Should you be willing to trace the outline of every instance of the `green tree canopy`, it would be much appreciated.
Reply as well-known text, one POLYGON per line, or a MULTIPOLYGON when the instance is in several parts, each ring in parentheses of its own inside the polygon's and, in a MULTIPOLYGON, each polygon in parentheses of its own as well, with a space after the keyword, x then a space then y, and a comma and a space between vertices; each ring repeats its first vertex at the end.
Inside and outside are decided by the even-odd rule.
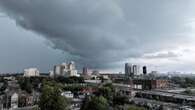
POLYGON ((32 93, 33 87, 31 83, 30 78, 24 78, 19 80, 19 84, 21 89, 24 90, 29 93, 32 93))
POLYGON ((40 98, 39 106, 41 109, 42 110, 67 110, 68 108, 68 100, 66 98, 61 96, 60 88, 58 84, 55 84, 55 82, 47 82, 43 84, 42 93, 41 97, 40 98))
POLYGON ((88 98, 87 101, 86 100, 82 108, 80 109, 83 110, 108 110, 109 109, 109 105, 107 99, 102 96, 99 97, 95 96, 94 97, 88 98))
POLYGON ((133 105, 130 105, 128 109, 129 110, 146 110, 146 109, 142 107, 138 107, 133 105))
POLYGON ((129 102, 128 97, 124 96, 116 95, 113 97, 113 104, 116 105, 123 105, 129 102))
POLYGON ((109 83, 106 84, 102 86, 104 87, 100 87, 98 91, 98 95, 101 96, 105 97, 108 101, 112 101, 113 99, 114 91, 115 93, 113 85, 109 83))

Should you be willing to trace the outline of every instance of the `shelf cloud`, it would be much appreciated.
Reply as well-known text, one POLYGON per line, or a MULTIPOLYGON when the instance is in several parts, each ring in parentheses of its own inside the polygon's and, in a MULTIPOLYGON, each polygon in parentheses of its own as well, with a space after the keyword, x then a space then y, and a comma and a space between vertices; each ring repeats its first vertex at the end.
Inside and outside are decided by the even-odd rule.
MULTIPOLYGON (((94 68, 103 68, 118 62, 125 61, 130 58, 141 58, 146 53, 154 53, 162 50, 166 50, 168 51, 176 48, 179 46, 185 46, 192 42, 192 32, 186 24, 189 24, 188 19, 195 19, 194 8, 195 0, 184 1, 186 0, 165 0, 159 1, 149 0, 145 1, 131 0, 126 1, 116 0, 0 0, 0 5, 1 9, 6 15, 15 20, 17 25, 22 27, 27 30, 33 31, 48 40, 53 45, 48 45, 55 49, 61 50, 76 58, 78 63, 85 65, 90 65, 94 68)), ((150 56, 150 59, 158 57, 169 58, 178 56, 173 53, 169 53, 150 56)))

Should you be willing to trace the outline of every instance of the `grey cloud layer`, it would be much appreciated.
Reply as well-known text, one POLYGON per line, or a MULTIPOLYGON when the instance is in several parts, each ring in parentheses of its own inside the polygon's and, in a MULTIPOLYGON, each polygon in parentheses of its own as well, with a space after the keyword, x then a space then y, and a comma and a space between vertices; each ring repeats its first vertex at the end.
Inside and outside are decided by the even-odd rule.
POLYGON ((143 56, 143 58, 154 59, 154 58, 158 59, 167 58, 165 59, 170 58, 176 58, 182 55, 178 54, 180 53, 176 53, 168 51, 169 52, 164 52, 152 54, 147 54, 143 56))
POLYGON ((28 30, 30 30, 40 34, 51 42, 53 48, 62 50, 78 58, 78 62, 85 65, 90 64, 94 67, 99 68, 133 57, 140 57, 145 53, 150 53, 158 51, 162 49, 177 47, 177 45, 187 41, 188 40, 187 36, 180 35, 180 33, 188 33, 184 26, 186 17, 193 17, 194 1, 190 0, 187 2, 184 0, 161 0, 157 1, 149 0, 140 2, 137 0, 130 0, 126 1, 118 0, 0 0, 0 6, 6 14, 15 20, 17 24, 28 30))

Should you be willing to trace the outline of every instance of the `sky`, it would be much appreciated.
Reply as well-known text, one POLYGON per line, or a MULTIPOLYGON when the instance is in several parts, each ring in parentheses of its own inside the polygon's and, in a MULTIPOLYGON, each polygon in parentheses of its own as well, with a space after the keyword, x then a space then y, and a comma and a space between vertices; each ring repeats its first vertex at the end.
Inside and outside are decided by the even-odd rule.
POLYGON ((52 69, 53 65, 72 60, 76 62, 78 68, 85 66, 94 69, 105 71, 124 71, 124 63, 127 62, 135 64, 146 65, 152 70, 162 71, 163 72, 172 71, 195 72, 195 49, 195 0, 120 0, 18 0, 0 0, 0 72, 22 72, 24 68, 34 67, 38 68, 41 72, 46 72, 52 69))

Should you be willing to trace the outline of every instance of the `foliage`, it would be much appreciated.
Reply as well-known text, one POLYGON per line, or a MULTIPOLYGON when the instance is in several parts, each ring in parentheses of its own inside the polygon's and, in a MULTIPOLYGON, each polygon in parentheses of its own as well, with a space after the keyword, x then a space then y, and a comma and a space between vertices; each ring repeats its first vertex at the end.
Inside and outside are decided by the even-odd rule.
POLYGON ((102 87, 100 88, 99 89, 99 95, 103 96, 108 100, 112 100, 113 95, 112 90, 108 87, 102 87))
POLYGON ((180 86, 185 88, 190 87, 195 87, 195 78, 191 77, 193 78, 185 77, 173 77, 172 80, 175 84, 179 84, 180 86))
POLYGON ((192 95, 195 96, 195 91, 189 90, 191 89, 186 89, 183 93, 188 95, 192 95))
POLYGON ((40 90, 39 85, 40 84, 44 81, 42 80, 49 80, 49 79, 41 77, 32 77, 31 76, 30 81, 34 89, 39 90, 40 90))
POLYGON ((145 110, 145 108, 141 107, 133 106, 135 105, 130 105, 128 108, 128 110, 145 110))
POLYGON ((27 90, 31 88, 38 91, 40 91, 40 83, 41 85, 43 81, 51 81, 52 79, 51 78, 43 77, 17 77, 17 79, 22 90, 30 91, 29 90, 27 90), (27 86, 30 86, 30 88, 27 88, 27 86), (26 83, 28 84, 25 84, 26 83))
POLYGON ((114 89, 113 85, 111 83, 107 83, 107 84, 102 85, 95 94, 95 96, 91 97, 90 97, 86 99, 85 100, 81 109, 82 110, 108 110, 109 106, 111 107, 113 103, 113 98, 115 90, 114 89))
POLYGON ((24 79, 20 79, 18 82, 19 84, 21 89, 24 90, 29 93, 32 93, 33 87, 31 83, 30 78, 22 78, 24 79))
POLYGON ((106 83, 106 84, 102 86, 104 87, 109 87, 112 91, 113 93, 114 91, 114 85, 113 87, 112 83, 106 83))
POLYGON ((55 78, 55 81, 58 82, 67 84, 80 83, 84 83, 84 78, 82 77, 74 77, 76 76, 70 77, 61 77, 63 76, 55 78))
POLYGON ((42 93, 40 99, 39 106, 41 109, 42 110, 67 110, 68 108, 68 104, 69 104, 68 100, 64 97, 61 96, 61 92, 60 89, 61 89, 60 85, 56 84, 58 83, 52 82, 44 82, 42 90, 42 93))
POLYGON ((82 110, 108 110, 109 109, 109 105, 107 99, 102 96, 99 97, 95 96, 94 97, 88 98, 86 99, 81 109, 82 110))
POLYGON ((101 87, 100 87, 96 93, 96 96, 102 96, 108 100, 109 105, 112 105, 113 103, 113 97, 115 93, 113 85, 110 83, 106 83, 108 84, 105 84, 101 87))
POLYGON ((70 84, 72 85, 65 85, 63 88, 63 90, 67 91, 71 91, 71 92, 75 93, 82 90, 84 88, 86 88, 86 86, 82 85, 74 84, 70 84))
POLYGON ((0 87, 0 92, 3 92, 5 90, 7 90, 5 89, 9 86, 8 85, 7 81, 3 80, 3 84, 1 88, 0 87))
POLYGON ((127 103, 128 103, 128 97, 117 95, 115 96, 114 96, 113 100, 113 104, 116 105, 123 105, 127 103))
POLYGON ((4 82, 5 81, 3 77, 0 77, 0 82, 4 82))

